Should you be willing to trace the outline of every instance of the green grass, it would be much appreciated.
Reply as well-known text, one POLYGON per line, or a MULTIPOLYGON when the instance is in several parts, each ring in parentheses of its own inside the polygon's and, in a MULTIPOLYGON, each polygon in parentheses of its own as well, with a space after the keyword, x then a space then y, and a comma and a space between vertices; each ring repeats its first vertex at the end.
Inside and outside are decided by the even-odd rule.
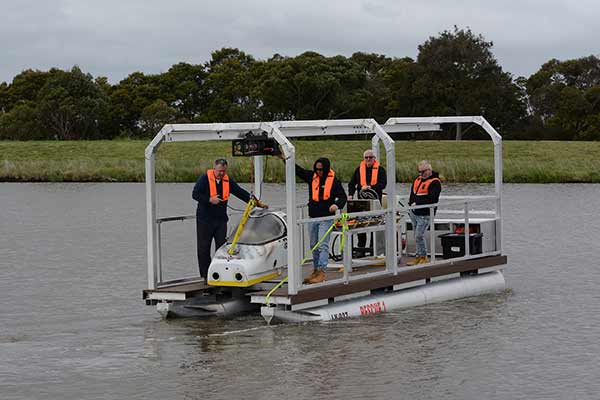
MULTIPOLYGON (((43 181, 60 182, 65 181, 88 182, 144 182, 144 150, 148 142, 132 140, 115 140, 111 141, 0 141, 0 181, 43 181)), ((503 145, 504 165, 504 181, 522 183, 583 182, 600 183, 600 142, 505 141, 503 145)), ((491 141, 398 141, 396 145, 396 172, 398 182, 409 182, 415 177, 416 162, 425 158, 431 160, 434 169, 440 172, 445 182, 493 182, 493 147, 491 141)), ((188 143, 165 143, 159 149, 157 155, 157 180, 164 182, 193 182, 199 174, 209 168, 214 158, 225 157, 230 161, 230 175, 240 182, 249 182, 253 180, 250 158, 232 158, 230 142, 192 142, 188 143)), ((331 158, 333 169, 346 183, 361 159, 363 150, 371 145, 366 141, 295 141, 297 162, 307 168, 311 167, 315 159, 322 156, 331 158)), ((266 165, 265 182, 281 182, 284 178, 283 162, 269 156, 266 165)))

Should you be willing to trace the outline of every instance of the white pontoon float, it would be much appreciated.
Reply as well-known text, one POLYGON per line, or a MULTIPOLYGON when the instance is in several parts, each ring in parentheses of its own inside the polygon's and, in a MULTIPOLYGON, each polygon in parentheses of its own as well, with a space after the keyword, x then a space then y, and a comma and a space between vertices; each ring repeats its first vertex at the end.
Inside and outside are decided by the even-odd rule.
MULTIPOLYGON (((142 292, 146 303, 155 306, 163 316, 224 316, 260 309, 266 321, 277 320, 291 322, 333 320, 383 312, 406 307, 496 292, 506 288, 502 271, 508 259, 502 253, 501 194, 502 190, 502 138, 482 116, 467 117, 390 118, 383 126, 372 119, 301 121, 213 124, 177 124, 164 126, 145 150, 146 169, 148 288, 142 292), (161 253, 161 223, 196 218, 192 216, 158 217, 155 177, 155 152, 162 142, 233 140, 243 139, 249 135, 265 135, 278 143, 285 158, 286 186, 285 213, 264 211, 251 214, 253 221, 247 228, 255 231, 239 243, 236 255, 229 256, 230 241, 216 251, 209 271, 209 286, 198 277, 163 281, 161 253), (332 236, 345 236, 342 262, 331 262, 327 274, 327 281, 305 286, 302 279, 312 271, 311 264, 299 265, 309 252, 305 238, 306 224, 319 220, 337 221, 339 215, 314 219, 304 217, 306 207, 298 204, 296 196, 295 148, 289 139, 304 137, 329 137, 357 134, 372 134, 372 149, 379 157, 380 145, 384 148, 388 180, 383 208, 374 206, 364 211, 347 213, 348 218, 370 218, 380 223, 335 231, 332 236), (389 133, 431 132, 440 130, 441 124, 474 123, 482 127, 490 136, 494 145, 495 193, 485 196, 442 196, 438 204, 408 208, 401 203, 403 197, 396 194, 395 175, 395 145, 389 133), (408 209, 429 208, 432 221, 428 236, 430 263, 407 266, 413 258, 414 241, 407 215, 408 209), (372 256, 353 259, 351 236, 359 233, 371 234, 372 256), (444 243, 445 236, 458 230, 464 231, 464 235, 455 235, 452 244, 444 243), (475 232, 480 241, 472 241, 475 232), (439 208, 434 217, 434 206, 439 208)), ((254 156, 254 195, 261 197, 264 156, 254 156)), ((305 195, 299 201, 305 204, 305 195)))

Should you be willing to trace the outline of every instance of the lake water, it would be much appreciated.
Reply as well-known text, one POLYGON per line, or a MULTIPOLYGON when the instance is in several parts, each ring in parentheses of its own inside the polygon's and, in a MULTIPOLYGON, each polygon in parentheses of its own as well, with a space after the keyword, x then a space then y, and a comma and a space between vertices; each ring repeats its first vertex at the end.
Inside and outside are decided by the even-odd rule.
MULTIPOLYGON (((145 197, 143 184, 0 184, 0 190, 0 399, 368 399, 596 399, 600 397, 600 267, 598 261, 600 237, 600 185, 504 185, 504 247, 510 261, 505 271, 508 290, 500 294, 438 304, 358 319, 325 323, 267 326, 259 314, 231 319, 163 321, 153 307, 144 306, 140 291, 146 287, 145 242, 145 197)), ((165 278, 196 275, 194 225, 192 221, 165 225, 165 278)), ((190 184, 160 184, 161 216, 195 213, 190 184)), ((445 193, 486 193, 489 185, 458 185, 445 188, 445 193)), ((283 204, 281 186, 273 185, 265 187, 268 202, 283 204)))

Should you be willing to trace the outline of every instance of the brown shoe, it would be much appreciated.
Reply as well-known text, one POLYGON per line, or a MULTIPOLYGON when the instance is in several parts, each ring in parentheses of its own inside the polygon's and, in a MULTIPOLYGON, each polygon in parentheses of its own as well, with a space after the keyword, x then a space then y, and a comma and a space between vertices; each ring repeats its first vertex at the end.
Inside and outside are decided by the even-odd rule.
POLYGON ((320 270, 316 271, 314 276, 308 279, 307 283, 309 284, 313 284, 322 282, 326 280, 326 274, 324 271, 320 270))
POLYGON ((309 281, 314 278, 315 275, 318 271, 315 269, 310 275, 303 280, 303 284, 307 284, 310 283, 309 281))
POLYGON ((422 256, 419 262, 419 264, 428 264, 430 261, 428 257, 427 256, 423 256, 423 258, 422 256))
POLYGON ((405 265, 412 266, 422 263, 421 262, 422 256, 416 256, 414 260, 406 263, 408 264, 405 265))

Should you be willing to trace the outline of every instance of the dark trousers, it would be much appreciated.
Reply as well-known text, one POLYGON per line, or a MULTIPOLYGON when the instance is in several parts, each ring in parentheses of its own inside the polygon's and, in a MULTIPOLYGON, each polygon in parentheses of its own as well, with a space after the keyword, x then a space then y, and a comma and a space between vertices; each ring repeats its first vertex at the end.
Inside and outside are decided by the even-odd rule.
POLYGON ((358 254, 359 256, 363 256, 366 254, 367 250, 365 249, 367 240, 367 233, 360 233, 356 235, 358 240, 357 241, 356 248, 360 248, 360 250, 356 250, 353 254, 358 254))
POLYGON ((357 235, 358 239, 357 243, 357 247, 359 247, 363 248, 366 246, 367 238, 367 234, 365 233, 360 233, 358 234, 357 235))
POLYGON ((207 278, 208 271, 211 260, 211 245, 214 238, 215 243, 215 250, 222 246, 226 242, 227 228, 227 220, 207 220, 196 217, 197 245, 197 254, 200 277, 207 278))

